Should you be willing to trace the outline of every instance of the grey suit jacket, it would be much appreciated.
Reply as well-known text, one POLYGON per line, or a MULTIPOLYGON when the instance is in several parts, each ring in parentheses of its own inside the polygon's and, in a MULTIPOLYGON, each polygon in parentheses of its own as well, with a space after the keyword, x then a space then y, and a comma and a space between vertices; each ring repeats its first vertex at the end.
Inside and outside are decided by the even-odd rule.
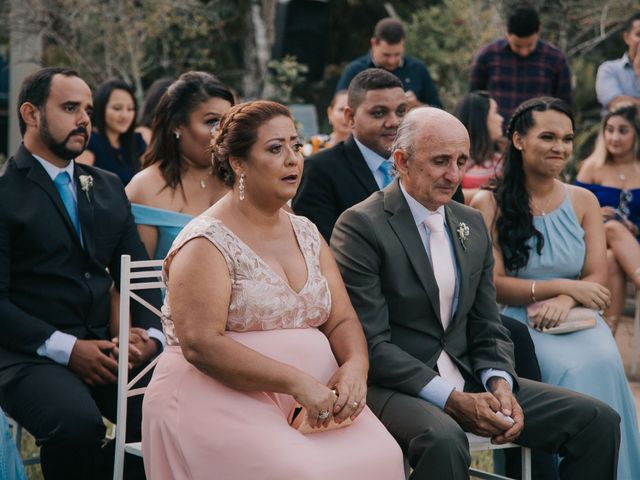
POLYGON ((465 390, 481 390, 478 371, 487 368, 497 368, 508 372, 515 378, 513 348, 508 331, 501 323, 492 278, 493 264, 492 245, 482 217, 477 211, 453 201, 445 205, 446 217, 460 274, 460 284, 457 309, 446 331, 441 327, 438 288, 432 269, 410 210, 397 181, 344 212, 337 222, 330 241, 354 307, 364 328, 368 343, 370 360, 369 383, 387 390, 389 396, 396 390, 416 397, 421 389, 437 375, 435 368, 438 357, 443 349, 450 355, 466 380, 465 390), (456 231, 462 222, 470 229, 464 248, 456 231))

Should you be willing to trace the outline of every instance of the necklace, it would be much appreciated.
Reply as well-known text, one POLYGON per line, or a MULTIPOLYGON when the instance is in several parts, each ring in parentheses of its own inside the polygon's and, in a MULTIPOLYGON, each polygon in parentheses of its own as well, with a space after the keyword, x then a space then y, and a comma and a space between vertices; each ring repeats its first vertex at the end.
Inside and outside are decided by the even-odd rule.
POLYGON ((547 199, 542 208, 534 201, 533 196, 530 197, 530 203, 532 207, 536 210, 543 216, 547 215, 548 208, 550 204, 554 197, 555 189, 555 182, 552 190, 548 196, 547 199))
POLYGON ((620 168, 617 168, 618 171, 616 172, 617 176, 621 183, 621 186, 623 189, 628 178, 631 181, 639 176, 640 176, 640 170, 638 167, 637 161, 633 161, 632 164, 623 165, 619 165, 620 168), (622 169, 622 167, 626 167, 624 171, 620 172, 622 169))
POLYGON ((200 179, 199 183, 201 188, 204 189, 207 187, 206 180, 213 174, 213 170, 214 169, 210 168, 205 176, 200 179))

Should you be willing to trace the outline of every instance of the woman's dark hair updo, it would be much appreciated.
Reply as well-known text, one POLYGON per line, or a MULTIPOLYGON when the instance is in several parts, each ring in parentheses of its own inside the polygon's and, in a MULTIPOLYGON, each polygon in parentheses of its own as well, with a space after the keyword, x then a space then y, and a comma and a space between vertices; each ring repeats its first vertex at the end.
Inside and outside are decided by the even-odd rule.
POLYGON ((530 197, 526 187, 526 179, 523 167, 522 152, 514 147, 513 136, 517 131, 523 137, 536 123, 532 112, 542 112, 552 110, 562 113, 570 119, 573 127, 574 123, 573 115, 569 106, 563 101, 557 98, 549 97, 538 97, 526 101, 519 105, 510 119, 507 131, 508 146, 504 159, 504 168, 494 190, 494 195, 498 208, 498 214, 496 221, 497 241, 501 248, 506 271, 516 272, 527 265, 532 247, 526 243, 534 236, 536 253, 541 254, 544 243, 544 237, 534 226, 532 213, 529 205, 530 197))
POLYGON ((190 71, 183 74, 170 85, 159 101, 154 114, 152 124, 152 140, 144 159, 144 167, 157 163, 161 173, 166 183, 170 188, 174 189, 181 185, 182 159, 179 142, 174 133, 177 127, 181 125, 188 125, 190 113, 211 98, 220 98, 234 104, 233 95, 229 88, 214 76, 206 72, 190 71))
POLYGON ((273 118, 281 116, 292 118, 290 110, 285 106, 273 101, 259 100, 236 105, 224 114, 219 123, 212 144, 212 157, 214 172, 221 181, 228 186, 233 186, 235 182, 235 174, 229 162, 231 157, 246 159, 251 148, 257 140, 257 132, 259 127, 273 118))

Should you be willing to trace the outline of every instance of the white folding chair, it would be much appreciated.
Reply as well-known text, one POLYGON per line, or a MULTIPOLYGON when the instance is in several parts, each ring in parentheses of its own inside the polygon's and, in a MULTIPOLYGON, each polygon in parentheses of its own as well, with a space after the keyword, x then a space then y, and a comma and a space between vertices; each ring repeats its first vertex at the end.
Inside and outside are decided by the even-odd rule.
MULTIPOLYGON (((511 448, 521 448, 522 468, 522 472, 521 476, 522 480, 531 480, 532 476, 531 469, 531 449, 512 443, 498 445, 492 444, 489 438, 477 436, 471 433, 467 433, 467 437, 469 441, 469 447, 471 452, 482 451, 490 451, 511 448)), ((469 472, 471 476, 481 479, 500 480, 509 480, 509 478, 498 474, 483 471, 470 467, 469 472)))
MULTIPOLYGON (((531 480, 532 476, 531 469, 531 453, 530 449, 513 443, 509 443, 501 445, 497 445, 491 444, 490 439, 485 437, 481 437, 471 433, 466 433, 469 443, 469 448, 471 452, 488 451, 511 448, 521 448, 522 464, 521 476, 522 480, 531 480)), ((493 480, 513 480, 507 477, 494 473, 479 470, 474 468, 470 468, 469 473, 471 477, 493 480)), ((411 472, 407 457, 404 456, 405 477, 408 479, 411 472)))
POLYGON ((123 474, 125 452, 142 457, 141 442, 126 443, 127 398, 144 394, 145 388, 134 388, 137 383, 154 367, 157 361, 158 356, 129 382, 128 377, 128 357, 130 318, 130 299, 135 300, 161 318, 161 312, 135 292, 140 290, 159 289, 165 288, 161 274, 162 260, 132 261, 129 255, 122 255, 121 260, 120 301, 119 309, 120 313, 118 375, 117 420, 115 436, 114 480, 122 480, 123 474))

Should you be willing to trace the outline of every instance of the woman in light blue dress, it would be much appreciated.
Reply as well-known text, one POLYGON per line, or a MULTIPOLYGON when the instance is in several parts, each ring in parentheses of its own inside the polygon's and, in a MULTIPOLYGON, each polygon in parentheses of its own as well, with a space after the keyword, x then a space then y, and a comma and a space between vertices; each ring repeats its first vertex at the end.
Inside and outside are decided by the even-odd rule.
POLYGON ((127 196, 132 203, 132 210, 142 240, 151 258, 163 259, 177 234, 191 219, 207 209, 228 191, 228 187, 213 174, 210 148, 211 132, 221 117, 235 102, 231 91, 214 76, 203 72, 186 72, 170 85, 158 103, 152 123, 151 141, 143 162, 143 168, 126 187, 127 196))
POLYGON ((175 238, 187 223, 193 219, 193 216, 185 214, 138 204, 132 204, 131 208, 137 225, 154 227, 157 231, 157 239, 155 242, 155 248, 153 252, 149 252, 150 258, 155 259, 164 259, 170 248, 175 238))
POLYGON ((525 102, 515 112, 508 129, 509 147, 506 155, 504 173, 493 191, 484 191, 472 204, 482 211, 494 238, 496 263, 494 273, 498 302, 504 305, 503 314, 529 325, 544 382, 573 390, 597 398, 614 408, 621 415, 621 440, 617 478, 621 480, 640 479, 640 439, 635 405, 615 342, 608 327, 600 315, 596 312, 596 326, 590 329, 557 335, 544 333, 544 329, 562 324, 573 306, 583 306, 598 311, 605 309, 610 302, 610 292, 604 287, 607 277, 606 242, 598 201, 592 193, 580 187, 565 185, 556 179, 571 156, 573 137, 573 120, 568 106, 558 99, 543 97, 525 102), (539 302, 541 307, 531 318, 527 313, 527 306, 539 302))
POLYGON ((0 479, 5 480, 26 480, 26 476, 23 467, 19 454, 11 436, 6 418, 3 412, 0 409, 0 479))

